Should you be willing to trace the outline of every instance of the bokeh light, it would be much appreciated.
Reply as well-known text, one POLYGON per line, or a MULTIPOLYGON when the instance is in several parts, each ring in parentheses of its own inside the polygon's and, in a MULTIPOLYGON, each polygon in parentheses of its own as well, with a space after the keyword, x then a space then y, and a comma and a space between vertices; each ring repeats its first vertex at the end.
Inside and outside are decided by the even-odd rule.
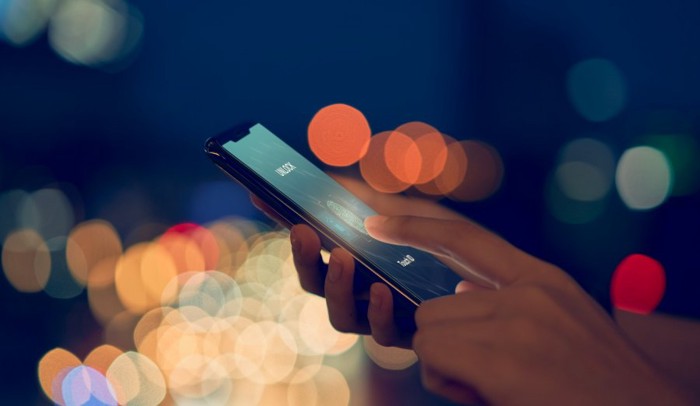
POLYGON ((68 198, 61 190, 53 188, 47 188, 38 190, 28 195, 20 206, 18 215, 22 226, 35 229, 46 239, 61 236, 65 236, 73 225, 75 220, 72 206, 68 198))
POLYGON ((11 233, 5 240, 2 249, 2 265, 5 275, 12 286, 20 292, 37 292, 44 289, 48 281, 51 270, 51 257, 49 249, 44 240, 36 231, 29 229, 21 229, 11 233))
POLYGON ((363 346, 368 356, 374 363, 383 368, 389 370, 400 370, 407 369, 418 361, 417 357, 414 351, 397 347, 387 347, 379 345, 371 336, 363 336, 362 339, 363 346))
POLYGON ((81 365, 80 361, 73 353, 61 348, 56 348, 46 353, 39 362, 38 367, 38 376, 41 387, 47 397, 57 404, 61 405, 65 405, 63 397, 62 382, 71 370, 81 365))
POLYGON ((601 141, 591 138, 579 138, 570 142, 563 147, 559 154, 559 161, 547 184, 546 197, 547 203, 553 216, 564 223, 573 224, 584 224, 592 221, 602 214, 606 206, 606 200, 613 183, 615 167, 615 159, 611 148, 601 141))
POLYGON ((424 183, 415 185, 416 189, 427 195, 440 196, 445 196, 451 193, 464 182, 468 167, 468 160, 465 149, 462 144, 453 138, 443 134, 446 145, 444 152, 446 156, 444 166, 437 176, 431 181, 424 183))
POLYGON ((569 71, 567 77, 567 87, 570 100, 577 112, 589 121, 598 122, 609 120, 618 114, 624 107, 627 97, 627 90, 623 74, 614 63, 606 59, 595 58, 582 61, 574 65, 569 71))
POLYGON ((671 195, 676 196, 682 196, 689 195, 696 192, 700 187, 700 150, 700 144, 694 136, 687 134, 660 134, 643 137, 644 144, 654 148, 662 152, 668 161, 673 175, 673 184, 671 195))
POLYGON ((486 199, 495 193, 500 187, 505 171, 501 156, 495 148, 485 142, 473 140, 468 140, 460 143, 466 154, 468 165, 465 178, 448 196, 449 198, 460 201, 476 201, 486 199))
POLYGON ((610 147, 600 141, 590 138, 581 138, 570 142, 562 150, 560 154, 560 162, 555 174, 558 185, 564 194, 571 199, 582 201, 593 201, 601 199, 607 195, 613 183, 615 166, 615 159, 610 147))
POLYGON ((140 15, 129 5, 122 0, 64 0, 60 4, 51 19, 49 27, 49 41, 54 50, 62 57, 68 61, 73 63, 91 66, 99 66, 114 63, 127 57, 139 43, 143 28, 140 15))
POLYGON ((615 179, 618 192, 622 200, 630 209, 639 210, 646 210, 655 208, 664 202, 672 189, 673 175, 668 162, 664 154, 653 148, 646 146, 632 147, 625 151, 618 162, 615 179))
POLYGON ((371 129, 364 115, 358 110, 346 104, 333 104, 320 109, 314 116, 308 126, 308 139, 309 145, 314 154, 324 163, 334 166, 348 166, 354 164, 364 156, 367 151, 371 134, 371 129))
POLYGON ((418 174, 416 160, 421 159, 414 142, 409 137, 396 132, 386 131, 372 136, 367 152, 361 160, 359 165, 362 177, 371 187, 380 192, 387 193, 398 193, 410 187, 411 183, 394 174, 398 168, 407 173, 402 174, 402 178, 416 178, 418 174), (390 167, 386 157, 386 152, 389 148, 389 141, 392 141, 393 155, 399 161, 392 164, 393 171, 390 167), (408 154, 414 158, 413 162, 403 160, 408 154))
POLYGON ((15 46, 25 46, 31 44, 44 30, 54 10, 59 2, 59 0, 5 0, 0 3, 0 37, 15 46))
POLYGON ((119 404, 140 405, 153 405, 158 404, 165 398, 166 392, 166 382, 159 368, 148 358, 137 352, 130 351, 121 355, 115 359, 106 372, 106 377, 113 386, 115 393, 115 397, 119 404))
POLYGON ((666 284, 666 278, 663 266, 656 260, 648 256, 640 254, 632 254, 625 258, 616 268, 611 281, 611 299, 614 306, 619 309, 640 314, 649 314, 657 307, 664 295, 666 284))
POLYGON ((111 384, 103 374, 88 366, 81 365, 74 368, 63 378, 62 385, 62 395, 65 405, 86 405, 88 404, 117 406, 117 402, 114 395, 114 391, 111 384))
POLYGON ((82 223, 73 228, 69 235, 66 250, 67 263, 72 274, 75 279, 85 284, 89 281, 92 286, 103 287, 113 282, 114 278, 114 269, 107 265, 105 270, 100 271, 99 266, 105 267, 105 261, 115 261, 122 253, 122 244, 118 234, 111 224, 102 220, 91 220, 82 223))
MULTIPOLYGON (((273 231, 261 232, 254 223, 229 218, 204 227, 189 222, 174 226, 152 240, 135 244, 122 253, 120 241, 110 224, 101 220, 94 220, 77 225, 66 240, 73 240, 76 268, 87 269, 88 297, 92 312, 104 326, 104 344, 93 349, 83 363, 63 349, 49 352, 40 366, 42 385, 47 385, 47 395, 60 402, 111 404, 156 404, 160 402, 183 404, 205 403, 212 404, 283 402, 307 399, 314 404, 348 404, 350 396, 347 380, 339 370, 323 365, 326 357, 341 357, 358 343, 357 335, 340 333, 331 328, 324 300, 302 291, 293 266, 288 232, 273 231), (161 241, 172 238, 188 238, 203 258, 201 247, 215 247, 212 263, 216 267, 235 247, 244 253, 230 272, 207 270, 178 272, 171 254, 161 241), (59 355, 68 360, 59 372, 47 367, 59 355), (219 241, 225 234, 237 237, 230 241, 219 241), (104 241, 96 242, 89 237, 103 236, 104 241), (111 279, 101 273, 115 273, 111 279), (139 350, 123 352, 121 348, 139 350)), ((358 368, 358 363, 350 363, 348 368, 358 368)), ((230 258, 223 261, 229 267, 230 258)))
POLYGON ((438 130, 425 123, 416 121, 403 124, 395 129, 387 143, 384 153, 387 164, 394 175, 403 180, 412 184, 421 184, 426 183, 434 179, 443 171, 447 157, 446 140, 438 130), (403 139, 405 135, 414 142, 408 144, 403 139))

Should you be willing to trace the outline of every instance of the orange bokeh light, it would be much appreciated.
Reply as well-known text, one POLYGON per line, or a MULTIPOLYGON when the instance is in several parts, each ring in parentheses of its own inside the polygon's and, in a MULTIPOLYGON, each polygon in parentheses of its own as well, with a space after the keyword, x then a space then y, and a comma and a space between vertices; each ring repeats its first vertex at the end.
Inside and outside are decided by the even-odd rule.
POLYGON ((94 369, 104 375, 105 375, 108 369, 116 358, 123 354, 123 351, 116 347, 111 345, 106 344, 95 348, 90 352, 84 360, 83 364, 94 369))
POLYGON ((176 234, 184 235, 188 237, 197 244, 204 259, 204 270, 210 270, 215 269, 219 261, 220 253, 220 248, 216 237, 211 231, 204 227, 193 223, 182 223, 168 229, 162 238, 168 238, 165 236, 176 234))
POLYGON ((414 168, 412 173, 405 173, 406 167, 404 157, 409 154, 406 153, 413 146, 412 150, 415 151, 412 155, 420 159, 415 143, 409 137, 395 132, 387 131, 374 135, 371 139, 368 150, 364 157, 360 161, 360 168, 361 174, 365 181, 373 188, 378 191, 386 193, 397 193, 407 189, 412 183, 403 179, 410 178, 416 179, 418 174, 414 166, 408 166, 414 168), (405 152, 401 154, 392 154, 392 159, 391 170, 389 162, 385 156, 385 152, 388 148, 391 139, 391 146, 394 151, 401 151, 405 152), (397 176, 394 172, 399 172, 402 176, 397 176))
POLYGON ((352 165, 362 158, 367 151, 371 134, 371 129, 364 115, 358 110, 346 104, 333 104, 323 108, 315 114, 308 126, 308 139, 309 145, 314 154, 323 162, 329 165, 342 167, 352 165))
POLYGON ((425 194, 435 196, 442 196, 447 195, 455 190, 458 186, 464 182, 468 167, 468 159, 465 151, 461 143, 448 136, 443 135, 446 143, 446 147, 442 153, 446 156, 443 168, 435 178, 428 182, 415 185, 416 189, 425 194))
POLYGON ((478 141, 470 140, 461 142, 467 156, 469 166, 463 182, 448 195, 452 199, 462 201, 473 201, 482 200, 490 196, 497 191, 501 184, 504 172, 503 162, 497 150, 488 144, 478 141))
MULTIPOLYGON (((116 258, 122 254, 122 243, 114 227, 108 222, 101 220, 92 220, 80 224, 73 229, 68 238, 66 249, 66 257, 69 269, 74 278, 82 284, 86 284, 91 278, 91 273, 96 266, 102 261, 116 258)), ((105 280, 101 280, 100 283, 104 286, 105 280)), ((102 277, 107 276, 102 273, 102 277)))
POLYGON ((44 355, 39 362, 38 368, 38 372, 40 384, 45 394, 54 402, 61 405, 65 403, 63 399, 62 390, 61 386, 63 379, 72 369, 81 365, 81 361, 72 353, 62 348, 55 348, 44 355))
POLYGON ((37 292, 43 290, 47 283, 51 272, 51 259, 48 247, 42 236, 33 229, 20 229, 8 235, 2 247, 2 267, 9 282, 20 292, 37 292))
MULTIPOLYGON (((444 137, 437 129, 423 122, 414 121, 399 126, 394 132, 407 136, 415 142, 416 151, 412 148, 404 153, 400 150, 396 151, 392 148, 391 142, 387 144, 387 148, 385 152, 387 162, 390 162, 393 154, 403 155, 404 169, 408 173, 418 172, 414 179, 413 177, 404 180, 414 184, 422 184, 430 181, 434 179, 442 172, 446 162, 447 156, 447 143, 444 137), (417 153, 421 157, 419 158, 413 155, 417 153)), ((394 174, 400 177, 399 173, 394 174)))

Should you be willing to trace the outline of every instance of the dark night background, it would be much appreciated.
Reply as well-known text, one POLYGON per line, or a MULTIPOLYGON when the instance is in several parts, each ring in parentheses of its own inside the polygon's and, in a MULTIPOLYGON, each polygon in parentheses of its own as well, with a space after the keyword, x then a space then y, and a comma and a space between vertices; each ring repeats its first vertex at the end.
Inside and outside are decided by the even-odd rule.
MULTIPOLYGON (((336 102, 348 103, 366 114, 374 132, 390 129, 408 121, 422 120, 459 139, 480 139, 494 146, 504 159, 505 175, 500 190, 489 199, 473 203, 446 202, 528 251, 563 267, 608 308, 611 273, 624 257, 637 251, 655 258, 666 267, 667 289, 658 311, 694 318, 700 317, 698 253, 700 218, 700 192, 671 197, 654 210, 629 210, 612 187, 601 215, 586 224, 564 224, 552 216, 546 202, 547 180, 557 163, 558 151, 569 141, 587 135, 605 141, 617 158, 650 134, 686 134, 698 139, 700 103, 700 51, 698 47, 700 3, 689 1, 484 1, 454 0, 436 1, 310 2, 234 1, 200 2, 131 0, 143 17, 143 38, 130 63, 118 69, 97 69, 71 64, 54 53, 45 34, 23 48, 0 42, 0 192, 15 189, 33 191, 55 181, 72 185, 78 220, 100 217, 112 221, 124 239, 139 223, 207 222, 231 213, 263 219, 250 205, 246 194, 226 181, 202 153, 204 139, 240 121, 258 120, 310 158, 305 129, 317 109, 336 102), (594 57, 613 61, 625 79, 627 95, 623 110, 610 120, 592 123, 577 113, 567 95, 566 72, 577 63, 594 57)), ((49 349, 81 342, 99 344, 99 338, 83 335, 93 326, 84 294, 68 301, 18 292, 0 277, 2 396, 13 400, 42 399, 36 384, 36 363, 49 349)), ((389 381, 398 393, 406 382, 418 384, 416 374, 389 381)))

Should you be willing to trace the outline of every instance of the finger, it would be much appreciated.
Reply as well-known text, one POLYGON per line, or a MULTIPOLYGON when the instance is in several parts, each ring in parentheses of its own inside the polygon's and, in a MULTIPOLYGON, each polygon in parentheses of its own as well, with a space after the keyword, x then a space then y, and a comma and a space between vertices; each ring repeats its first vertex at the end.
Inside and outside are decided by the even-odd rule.
POLYGON ((502 361, 503 351, 497 349, 491 343, 497 331, 492 322, 476 322, 472 323, 444 323, 417 330, 413 340, 413 347, 423 367, 440 374, 441 379, 458 383, 470 388, 483 395, 487 395, 492 388, 494 378, 504 372, 500 369, 505 367, 502 361))
POLYGON ((362 324, 358 323, 358 318, 353 291, 354 259, 345 249, 337 248, 332 251, 325 280, 325 293, 329 316, 331 323, 336 330, 347 333, 370 334, 369 326, 365 323, 362 324))
POLYGON ((293 260, 298 273, 300 283, 303 289, 309 292, 322 296, 324 295, 324 276, 326 267, 322 260, 320 253, 321 245, 319 237, 313 229, 306 225, 296 225, 291 228, 290 237, 292 248, 293 260))
POLYGON ((415 315, 416 327, 423 328, 431 324, 444 323, 456 323, 462 320, 467 321, 471 321, 487 319, 493 317, 497 312, 499 303, 499 299, 502 294, 498 291, 490 290, 478 290, 455 295, 445 296, 422 302, 420 306, 416 311, 415 315))
POLYGON ((526 276, 527 270, 541 268, 542 262, 518 249, 491 232, 473 223, 460 221, 410 216, 373 216, 366 219, 365 226, 370 235, 378 240, 393 244, 413 246, 439 256, 447 257, 455 261, 453 270, 465 279, 481 284, 485 283, 495 287, 511 284, 526 276))
POLYGON ((485 289, 485 287, 479 285, 468 281, 462 280, 464 281, 459 282, 456 287, 455 289, 455 293, 459 294, 460 293, 464 293, 472 291, 476 291, 485 289))
POLYGON ((426 199, 411 197, 395 194, 382 193, 375 190, 365 183, 357 179, 345 176, 334 174, 329 174, 339 183, 377 212, 386 215, 419 215, 427 217, 446 219, 454 219, 467 220, 462 215, 435 202, 426 199))
POLYGON ((378 344, 385 346, 393 346, 398 344, 400 339, 399 330, 394 321, 393 304, 393 298, 389 287, 382 283, 374 283, 370 288, 370 301, 367 316, 373 337, 378 344))

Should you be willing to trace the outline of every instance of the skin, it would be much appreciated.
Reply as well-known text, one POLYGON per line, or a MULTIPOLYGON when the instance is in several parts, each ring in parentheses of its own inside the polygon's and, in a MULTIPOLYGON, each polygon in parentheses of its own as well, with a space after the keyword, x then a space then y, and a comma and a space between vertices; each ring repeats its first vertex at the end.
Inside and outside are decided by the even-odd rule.
MULTIPOLYGON (((460 215, 431 201, 375 192, 359 181, 346 178, 336 178, 347 188, 384 216, 369 217, 364 225, 374 238, 388 243, 413 246, 433 254, 449 266, 465 280, 456 294, 424 302, 416 312, 417 330, 413 337, 401 336, 393 321, 392 294, 387 286, 377 283, 359 297, 353 294, 354 259, 343 248, 333 250, 327 267, 320 258, 320 240, 312 228, 298 224, 291 228, 292 251, 302 287, 312 293, 326 297, 331 322, 338 331, 372 335, 379 344, 413 348, 420 360, 422 381, 427 389, 458 403, 479 403, 504 405, 537 404, 597 405, 694 404, 689 396, 661 373, 627 338, 605 311, 564 272, 555 266, 523 252, 498 236, 460 215), (367 314, 357 314, 354 301, 368 295, 370 300, 367 314)), ((270 208, 253 197, 253 202, 272 217, 281 220, 270 208)))

